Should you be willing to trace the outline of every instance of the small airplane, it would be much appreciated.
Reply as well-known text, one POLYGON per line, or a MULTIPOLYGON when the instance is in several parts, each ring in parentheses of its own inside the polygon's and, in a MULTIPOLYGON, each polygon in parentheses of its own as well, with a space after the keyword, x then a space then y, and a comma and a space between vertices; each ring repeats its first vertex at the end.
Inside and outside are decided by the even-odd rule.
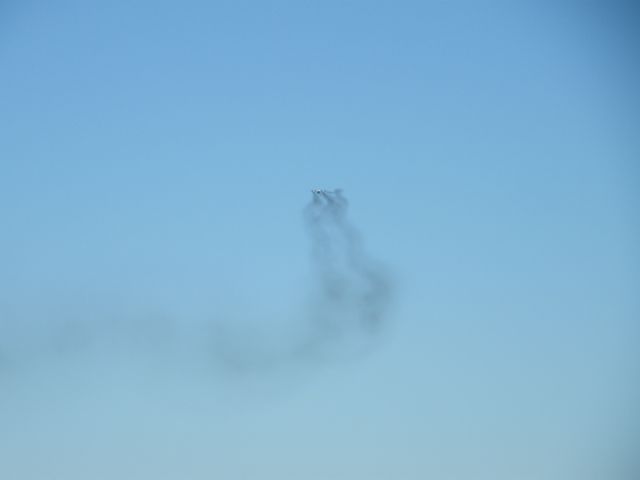
POLYGON ((340 190, 334 190, 316 189, 312 189, 311 192, 316 195, 327 194, 335 194, 340 192, 340 190))

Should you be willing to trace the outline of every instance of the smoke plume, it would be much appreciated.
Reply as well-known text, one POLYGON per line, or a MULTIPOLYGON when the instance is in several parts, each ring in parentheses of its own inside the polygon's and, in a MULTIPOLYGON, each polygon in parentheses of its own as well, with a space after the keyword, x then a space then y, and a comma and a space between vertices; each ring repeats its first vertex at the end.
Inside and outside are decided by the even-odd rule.
MULTIPOLYGON (((120 355, 125 351, 142 358, 165 359, 169 362, 196 358, 200 362, 235 371, 256 371, 303 364, 307 361, 329 360, 362 353, 375 345, 384 326, 391 295, 390 280, 384 269, 365 252, 361 235, 348 218, 348 201, 340 191, 314 191, 311 202, 303 209, 303 218, 310 242, 310 286, 307 301, 294 303, 287 318, 261 319, 258 323, 222 314, 195 322, 188 317, 161 316, 143 317, 102 308, 99 312, 78 307, 67 312, 34 314, 32 322, 0 320, 0 370, 13 361, 44 359, 72 355, 120 355)), ((242 308, 234 309, 232 304, 231 315, 242 316, 242 308)), ((210 305, 211 311, 221 310, 215 305, 210 305)))
POLYGON ((286 323, 290 332, 279 331, 279 339, 273 340, 274 331, 266 332, 229 331, 222 323, 215 332, 214 354, 227 365, 239 370, 255 370, 308 361, 329 360, 359 355, 371 349, 379 338, 380 331, 384 328, 391 296, 391 287, 389 279, 383 267, 365 253, 361 235, 348 218, 348 202, 341 190, 329 191, 314 191, 311 202, 304 208, 303 219, 310 240, 311 258, 311 295, 301 314, 286 323))
POLYGON ((347 216, 348 202, 340 189, 333 192, 322 191, 315 193, 311 202, 304 211, 304 218, 311 242, 313 269, 316 285, 317 295, 312 313, 312 319, 317 333, 334 339, 340 336, 355 337, 366 342, 383 326, 391 295, 390 282, 382 267, 367 255, 363 247, 362 237, 347 216))

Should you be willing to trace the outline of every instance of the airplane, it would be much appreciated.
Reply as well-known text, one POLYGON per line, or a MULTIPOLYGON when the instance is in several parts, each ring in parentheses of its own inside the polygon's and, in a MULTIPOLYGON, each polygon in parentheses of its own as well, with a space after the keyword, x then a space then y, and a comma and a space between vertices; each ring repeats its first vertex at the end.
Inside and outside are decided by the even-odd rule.
POLYGON ((340 190, 334 190, 316 189, 312 189, 311 192, 316 195, 327 194, 335 194, 340 192, 340 190))

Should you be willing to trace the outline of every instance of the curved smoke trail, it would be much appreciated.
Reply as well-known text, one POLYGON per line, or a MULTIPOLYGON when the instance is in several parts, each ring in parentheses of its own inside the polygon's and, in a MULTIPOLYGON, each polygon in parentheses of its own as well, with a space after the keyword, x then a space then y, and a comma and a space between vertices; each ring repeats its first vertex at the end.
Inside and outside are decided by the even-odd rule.
POLYGON ((349 220, 347 214, 348 202, 340 189, 333 192, 322 191, 315 193, 311 202, 305 209, 304 215, 311 242, 313 264, 319 284, 319 304, 322 317, 315 320, 323 326, 338 331, 357 330, 370 333, 382 326, 387 312, 391 294, 390 281, 381 266, 367 255, 363 247, 361 236, 358 231, 349 220))
POLYGON ((210 320, 193 325, 187 320, 181 323, 159 319, 121 318, 118 314, 98 316, 92 312, 74 322, 66 322, 50 315, 30 324, 0 320, 0 371, 23 359, 47 359, 71 353, 116 355, 128 348, 143 356, 166 357, 195 354, 208 363, 212 360, 224 367, 242 370, 257 370, 320 358, 330 359, 359 352, 372 346, 379 330, 384 326, 391 295, 391 283, 383 268, 365 252, 361 236, 347 216, 348 202, 340 190, 314 192, 311 202, 304 208, 303 215, 310 241, 312 284, 310 305, 286 322, 272 322, 267 332, 255 324, 246 328, 228 319, 210 320))
POLYGON ((217 330, 215 344, 215 355, 227 365, 240 370, 261 369, 298 361, 349 357, 369 349, 377 338, 377 332, 384 326, 392 291, 390 280, 384 269, 364 251, 361 235, 347 217, 348 202, 341 190, 331 191, 314 191, 312 200, 302 212, 311 243, 312 275, 312 300, 307 313, 296 319, 291 328, 305 332, 294 339, 281 332, 290 339, 274 348, 266 346, 266 340, 255 343, 255 332, 240 334, 217 330))

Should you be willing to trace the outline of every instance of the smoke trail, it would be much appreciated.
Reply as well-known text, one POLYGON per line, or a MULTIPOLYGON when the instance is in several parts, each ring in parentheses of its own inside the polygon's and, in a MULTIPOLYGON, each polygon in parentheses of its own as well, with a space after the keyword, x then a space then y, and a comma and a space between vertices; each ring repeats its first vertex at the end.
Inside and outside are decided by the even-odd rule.
POLYGON ((365 342, 383 326, 391 296, 390 282, 382 267, 367 255, 363 247, 361 235, 347 217, 348 202, 340 189, 332 192, 324 191, 314 192, 312 200, 305 209, 304 216, 311 243, 313 265, 318 291, 312 316, 315 339, 316 341, 347 336, 365 342))
POLYGON ((384 326, 391 295, 390 281, 383 268, 364 251, 361 235, 348 218, 348 201, 339 189, 333 192, 317 191, 303 211, 303 219, 310 239, 311 259, 311 294, 308 303, 293 305, 291 316, 267 323, 244 321, 242 309, 231 309, 231 317, 220 314, 216 317, 200 321, 185 317, 178 320, 166 315, 154 315, 142 318, 138 314, 103 308, 98 312, 80 308, 55 314, 37 312, 31 322, 6 314, 0 320, 0 372, 21 361, 78 356, 120 355, 129 350, 142 358, 178 360, 184 355, 199 362, 218 365, 227 370, 261 371, 322 359, 334 359, 359 353, 375 345, 377 334, 384 326))
POLYGON ((285 365, 292 362, 339 358, 361 353, 373 346, 380 330, 384 327, 391 296, 391 283, 384 269, 364 251, 361 235, 347 217, 348 202, 341 190, 331 191, 314 191, 312 199, 302 213, 311 244, 312 295, 310 304, 301 317, 295 318, 290 328, 304 333, 292 337, 281 331, 283 343, 276 341, 276 347, 269 345, 266 337, 258 332, 230 332, 220 325, 215 336, 214 355, 226 365, 238 370, 253 370, 285 365))

